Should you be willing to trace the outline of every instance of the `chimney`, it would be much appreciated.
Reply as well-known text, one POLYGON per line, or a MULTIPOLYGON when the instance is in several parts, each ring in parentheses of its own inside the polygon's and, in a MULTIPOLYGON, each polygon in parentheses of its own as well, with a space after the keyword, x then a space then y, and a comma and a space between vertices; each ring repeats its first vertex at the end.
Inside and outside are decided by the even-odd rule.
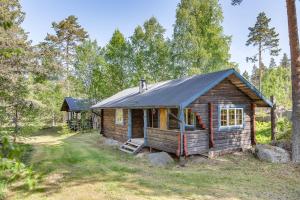
POLYGON ((147 91, 147 84, 146 80, 142 78, 140 81, 139 90, 140 93, 143 93, 146 89, 147 91))

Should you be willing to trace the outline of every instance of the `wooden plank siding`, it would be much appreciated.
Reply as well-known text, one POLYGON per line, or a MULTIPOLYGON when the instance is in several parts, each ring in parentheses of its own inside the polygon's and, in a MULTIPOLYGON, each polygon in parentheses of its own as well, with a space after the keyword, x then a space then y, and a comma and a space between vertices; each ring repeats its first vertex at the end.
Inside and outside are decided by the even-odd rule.
POLYGON ((148 144, 149 147, 163 151, 176 154, 178 149, 178 135, 180 135, 180 131, 178 130, 162 130, 158 128, 147 128, 148 144))
MULTIPOLYGON (((121 125, 115 124, 115 109, 104 109, 102 115, 103 113, 103 132, 102 130, 103 135, 107 137, 112 138, 119 141, 124 142, 128 140, 128 111, 127 109, 123 109, 123 125, 121 125)), ((136 109, 132 110, 132 137, 135 138, 143 138, 143 110, 138 110, 136 109)))
POLYGON ((128 127, 127 129, 128 121, 128 111, 127 109, 123 109, 123 125, 121 125, 115 124, 115 109, 104 109, 103 112, 103 135, 110 138, 123 142, 125 142, 127 139, 127 135, 128 127))
POLYGON ((209 134, 207 130, 198 130, 196 131, 187 131, 184 133, 185 143, 185 153, 186 157, 188 155, 198 154, 207 153, 209 149, 209 144, 208 142, 209 138, 209 134))
POLYGON ((201 116, 203 120, 207 127, 209 127, 209 108, 208 104, 211 103, 213 106, 212 112, 213 117, 212 122, 213 126, 214 140, 214 148, 218 150, 220 149, 239 148, 248 148, 251 144, 251 114, 252 116, 251 106, 252 100, 244 93, 237 88, 229 79, 225 79, 216 86, 200 97, 187 107, 192 108, 193 112, 198 112, 201 116), (244 123, 245 125, 243 129, 239 129, 219 130, 219 104, 223 104, 244 105, 244 123))

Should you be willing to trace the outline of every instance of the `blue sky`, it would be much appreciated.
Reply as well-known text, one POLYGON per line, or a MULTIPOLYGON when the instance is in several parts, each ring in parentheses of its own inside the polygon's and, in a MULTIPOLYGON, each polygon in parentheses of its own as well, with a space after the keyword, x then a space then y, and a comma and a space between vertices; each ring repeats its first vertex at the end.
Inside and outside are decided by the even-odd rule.
MULTIPOLYGON (((103 46, 108 42, 114 30, 118 28, 126 37, 130 36, 137 25, 142 25, 144 21, 148 19, 152 16, 156 17, 166 30, 166 37, 171 37, 172 35, 176 9, 179 0, 41 0, 21 0, 21 5, 26 13, 26 17, 23 26, 29 34, 29 38, 35 43, 42 41, 48 32, 51 33, 51 23, 54 21, 59 21, 70 15, 77 15, 79 22, 87 31, 92 39, 97 39, 98 43, 103 46)), ((289 54, 289 49, 285 0, 244 0, 243 4, 235 7, 230 5, 230 0, 220 0, 224 16, 224 20, 223 25, 225 34, 233 36, 230 50, 231 56, 231 61, 238 62, 241 71, 247 70, 251 73, 252 63, 246 63, 245 58, 256 53, 255 48, 245 46, 248 33, 248 27, 254 25, 258 13, 263 11, 266 12, 267 16, 272 18, 271 25, 275 27, 280 36, 280 42, 281 54, 276 60, 278 63, 284 51, 289 54)), ((264 61, 268 66, 270 58, 266 53, 264 61)), ((297 8, 299 11, 299 3, 297 3, 297 8)))

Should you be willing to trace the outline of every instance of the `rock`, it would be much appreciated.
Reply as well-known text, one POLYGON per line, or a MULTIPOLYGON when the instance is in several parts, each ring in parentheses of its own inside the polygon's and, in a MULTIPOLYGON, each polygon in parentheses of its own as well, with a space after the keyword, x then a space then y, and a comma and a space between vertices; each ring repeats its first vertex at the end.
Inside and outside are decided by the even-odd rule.
POLYGON ((286 140, 281 140, 283 141, 275 141, 271 142, 271 145, 279 147, 284 149, 288 151, 288 152, 292 152, 292 145, 290 141, 286 140))
POLYGON ((164 152, 160 152, 156 153, 152 153, 148 154, 147 158, 148 158, 149 161, 152 166, 156 166, 163 167, 168 165, 175 162, 174 161, 173 159, 168 153, 164 152))
POLYGON ((104 138, 104 144, 110 146, 119 146, 122 144, 120 142, 109 138, 104 138))
POLYGON ((279 147, 269 145, 263 144, 265 145, 259 144, 257 146, 256 144, 255 150, 256 156, 261 160, 274 163, 286 163, 290 161, 290 156, 289 152, 279 147))

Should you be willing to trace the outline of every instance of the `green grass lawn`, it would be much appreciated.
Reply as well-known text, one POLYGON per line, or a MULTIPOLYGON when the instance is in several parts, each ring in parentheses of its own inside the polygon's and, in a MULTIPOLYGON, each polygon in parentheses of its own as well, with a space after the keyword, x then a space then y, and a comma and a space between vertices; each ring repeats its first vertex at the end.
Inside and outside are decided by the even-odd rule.
POLYGON ((289 164, 271 164, 258 161, 251 154, 243 153, 238 153, 196 163, 188 162, 186 168, 175 164, 166 168, 151 167, 145 159, 125 154, 114 148, 103 145, 103 138, 97 133, 74 134, 62 135, 58 134, 56 129, 46 129, 23 141, 24 142, 33 145, 33 150, 26 158, 26 163, 32 166, 38 177, 37 187, 29 192, 21 182, 10 185, 8 193, 8 199, 65 199, 126 199, 130 200, 135 199, 300 199, 300 168, 289 164))

